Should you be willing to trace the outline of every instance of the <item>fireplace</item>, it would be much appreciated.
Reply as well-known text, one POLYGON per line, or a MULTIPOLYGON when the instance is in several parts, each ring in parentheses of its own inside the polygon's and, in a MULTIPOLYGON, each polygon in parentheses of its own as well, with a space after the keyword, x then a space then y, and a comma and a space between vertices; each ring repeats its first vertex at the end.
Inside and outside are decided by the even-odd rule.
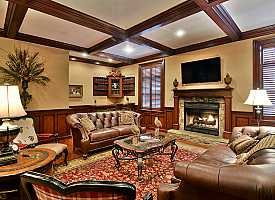
POLYGON ((194 102, 196 103, 190 102, 185 102, 184 105, 184 130, 198 132, 214 135, 219 135, 219 103, 202 103, 194 102))

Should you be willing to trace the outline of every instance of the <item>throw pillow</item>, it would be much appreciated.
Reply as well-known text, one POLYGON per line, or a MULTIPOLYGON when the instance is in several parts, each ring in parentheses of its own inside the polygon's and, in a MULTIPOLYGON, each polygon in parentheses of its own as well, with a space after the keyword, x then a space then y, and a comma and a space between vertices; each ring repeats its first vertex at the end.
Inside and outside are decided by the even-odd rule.
POLYGON ((133 113, 131 112, 124 111, 126 112, 121 112, 120 114, 119 121, 119 125, 128 125, 135 124, 134 117, 133 113))
POLYGON ((96 128, 92 120, 86 115, 84 117, 80 119, 80 124, 89 132, 90 132, 96 129, 96 128))
POLYGON ((248 152, 252 147, 256 145, 257 141, 257 140, 254 139, 247 135, 243 135, 239 137, 234 140, 229 146, 237 155, 243 153, 248 152))

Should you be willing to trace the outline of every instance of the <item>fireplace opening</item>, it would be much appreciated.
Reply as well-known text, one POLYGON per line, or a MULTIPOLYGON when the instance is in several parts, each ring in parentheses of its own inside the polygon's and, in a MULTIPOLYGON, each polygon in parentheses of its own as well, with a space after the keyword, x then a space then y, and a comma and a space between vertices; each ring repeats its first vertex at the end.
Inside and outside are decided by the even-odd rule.
POLYGON ((184 129, 188 131, 200 132, 202 133, 214 135, 219 135, 219 103, 197 103, 185 102, 184 105, 184 129))

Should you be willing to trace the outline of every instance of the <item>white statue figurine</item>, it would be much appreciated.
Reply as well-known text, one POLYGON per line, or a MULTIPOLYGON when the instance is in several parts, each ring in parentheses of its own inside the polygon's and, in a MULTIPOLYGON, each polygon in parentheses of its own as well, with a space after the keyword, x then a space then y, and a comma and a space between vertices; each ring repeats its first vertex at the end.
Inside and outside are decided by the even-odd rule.
POLYGON ((160 120, 159 121, 158 117, 155 117, 155 118, 154 122, 156 127, 155 132, 155 136, 158 137, 159 135, 159 131, 162 126, 162 124, 160 120))

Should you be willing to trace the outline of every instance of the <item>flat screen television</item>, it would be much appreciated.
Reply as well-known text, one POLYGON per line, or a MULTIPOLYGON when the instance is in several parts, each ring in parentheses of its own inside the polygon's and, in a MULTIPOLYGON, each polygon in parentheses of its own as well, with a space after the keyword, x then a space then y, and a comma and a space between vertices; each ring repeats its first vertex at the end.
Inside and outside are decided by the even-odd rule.
POLYGON ((221 81, 221 61, 220 57, 217 57, 213 58, 201 60, 190 62, 182 63, 181 66, 182 84, 194 83, 215 82, 221 81))

